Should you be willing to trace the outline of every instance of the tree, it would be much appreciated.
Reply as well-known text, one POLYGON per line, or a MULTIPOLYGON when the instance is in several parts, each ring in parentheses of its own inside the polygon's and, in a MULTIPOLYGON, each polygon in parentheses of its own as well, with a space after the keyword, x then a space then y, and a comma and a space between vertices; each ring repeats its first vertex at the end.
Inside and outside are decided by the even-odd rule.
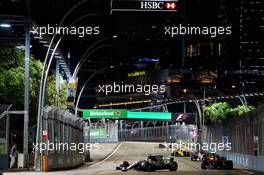
POLYGON ((252 111, 256 109, 256 108, 252 106, 248 106, 240 105, 235 108, 231 108, 231 106, 226 102, 221 102, 217 103, 213 103, 209 104, 209 106, 203 108, 203 109, 205 120, 209 122, 210 121, 214 122, 226 120, 226 119, 235 117, 239 117, 243 116, 247 113, 252 111))
POLYGON ((234 117, 241 117, 245 115, 245 114, 255 110, 256 108, 254 106, 250 106, 246 105, 248 106, 242 105, 241 105, 237 106, 238 107, 232 109, 231 111, 231 115, 234 117))
POLYGON ((205 117, 206 120, 210 120, 214 122, 219 121, 221 121, 227 119, 228 115, 229 114, 231 109, 230 105, 226 102, 218 102, 220 103, 215 103, 211 104, 207 107, 203 108, 204 113, 205 117))
POLYGON ((57 95, 55 83, 56 83, 56 77, 55 73, 52 73, 52 75, 48 77, 47 84, 47 97, 46 104, 53 105, 57 105, 62 108, 65 109, 67 108, 67 101, 66 103, 67 95, 67 91, 68 89, 67 82, 60 77, 61 81, 60 90, 60 94, 59 96, 57 95))

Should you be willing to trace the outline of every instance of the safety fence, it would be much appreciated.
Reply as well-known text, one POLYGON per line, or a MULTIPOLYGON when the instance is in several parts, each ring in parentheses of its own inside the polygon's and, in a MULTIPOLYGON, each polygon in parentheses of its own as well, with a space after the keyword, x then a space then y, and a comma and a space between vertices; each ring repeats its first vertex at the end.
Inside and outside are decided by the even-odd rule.
POLYGON ((44 143, 47 147, 44 153, 41 154, 38 159, 38 167, 44 170, 50 170, 68 168, 72 168, 82 164, 84 160, 85 154, 80 152, 80 150, 76 147, 79 143, 83 143, 83 130, 85 123, 82 118, 77 117, 74 115, 64 110, 59 109, 53 106, 46 106, 43 110, 42 120, 42 124, 40 130, 41 135, 40 139, 40 143, 44 143))
POLYGON ((242 117, 228 120, 223 123, 215 124, 207 127, 203 129, 202 133, 202 141, 209 144, 212 143, 220 143, 227 142, 231 143, 231 147, 232 147, 231 151, 223 151, 219 153, 234 161, 234 163, 248 169, 259 171, 264 171, 264 165, 263 167, 264 157, 264 106, 261 106, 254 112, 242 117))
POLYGON ((6 117, 2 117, 2 119, 0 116, 0 170, 3 169, 10 167, 8 165, 8 156, 9 158, 8 151, 8 145, 6 131, 6 117))
POLYGON ((127 129, 119 130, 119 140, 122 141, 137 141, 158 142, 174 142, 179 141, 179 140, 192 142, 193 140, 193 136, 192 132, 196 130, 196 126, 194 125, 169 125, 167 126, 149 127, 141 128, 127 129))

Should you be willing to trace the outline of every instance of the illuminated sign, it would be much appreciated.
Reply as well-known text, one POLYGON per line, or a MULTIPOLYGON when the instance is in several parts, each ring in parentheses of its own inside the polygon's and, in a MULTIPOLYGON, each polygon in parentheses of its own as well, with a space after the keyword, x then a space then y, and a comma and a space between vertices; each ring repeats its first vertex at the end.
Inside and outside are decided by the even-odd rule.
POLYGON ((157 1, 149 2, 151 1, 149 1, 144 1, 140 2, 140 8, 143 9, 159 10, 175 10, 177 6, 178 5, 174 2, 157 1))
POLYGON ((178 7, 178 0, 140 0, 136 1, 128 0, 112 0, 111 7, 111 13, 114 11, 149 11, 172 12, 176 12, 178 7))
POLYGON ((175 2, 169 2, 165 4, 165 8, 168 9, 172 10, 176 9, 177 5, 175 2))
POLYGON ((83 110, 83 118, 88 119, 88 118, 95 119, 109 118, 110 119, 119 119, 138 120, 156 120, 171 121, 172 119, 172 113, 168 112, 136 112, 128 111, 124 109, 97 109, 99 110, 91 109, 86 109, 88 110, 83 110))
POLYGON ((128 73, 128 77, 133 77, 145 75, 147 73, 145 71, 142 71, 138 72, 128 73))
POLYGON ((172 117, 172 113, 168 112, 130 112, 130 110, 127 114, 127 119, 134 119, 151 120, 166 120, 171 121, 172 117))
POLYGON ((144 59, 139 59, 138 62, 143 62, 148 63, 151 62, 149 63, 154 62, 155 63, 160 61, 160 59, 156 58, 142 58, 144 59))
POLYGON ((93 109, 89 109, 87 110, 83 110, 83 117, 87 119, 90 118, 110 118, 114 119, 125 118, 127 117, 127 110, 119 109, 121 110, 117 109, 99 109, 97 110, 93 109))
POLYGON ((209 71, 209 75, 215 78, 218 78, 218 76, 217 72, 209 71))

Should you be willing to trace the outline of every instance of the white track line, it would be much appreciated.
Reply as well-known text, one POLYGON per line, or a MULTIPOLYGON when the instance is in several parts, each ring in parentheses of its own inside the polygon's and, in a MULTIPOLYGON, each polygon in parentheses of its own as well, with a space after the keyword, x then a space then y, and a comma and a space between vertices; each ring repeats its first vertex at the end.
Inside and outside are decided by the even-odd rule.
POLYGON ((115 154, 123 143, 124 142, 120 143, 117 147, 111 154, 101 161, 96 163, 97 164, 94 164, 88 167, 93 167, 98 165, 109 159, 111 156, 115 154))

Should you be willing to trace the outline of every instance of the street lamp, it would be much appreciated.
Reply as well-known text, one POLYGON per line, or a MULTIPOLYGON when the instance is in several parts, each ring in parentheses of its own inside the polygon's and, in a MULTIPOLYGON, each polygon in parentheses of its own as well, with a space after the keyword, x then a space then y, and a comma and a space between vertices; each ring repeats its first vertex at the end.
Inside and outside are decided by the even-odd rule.
POLYGON ((94 48, 93 47, 102 42, 113 38, 117 38, 119 36, 115 35, 111 37, 107 37, 97 41, 90 46, 85 52, 82 56, 80 60, 77 64, 73 73, 73 77, 76 77, 77 76, 80 69, 84 63, 86 59, 88 56, 86 56, 90 53, 88 52, 93 52, 90 50, 94 48))
MULTIPOLYGON (((38 144, 41 139, 40 134, 41 119, 41 115, 43 103, 42 104, 43 96, 42 97, 44 91, 45 93, 45 88, 43 87, 44 81, 43 83, 44 79, 45 69, 47 65, 49 53, 51 49, 52 44, 56 37, 56 34, 54 34, 52 38, 46 54, 44 63, 42 73, 40 84, 39 101, 38 107, 37 124, 36 140, 36 144, 38 144)), ((63 17, 58 26, 60 27, 64 21, 73 10, 82 4, 87 2, 89 0, 83 0, 75 5, 68 11, 67 12, 63 17)), ((38 152, 40 151, 36 150, 34 160, 34 168, 36 172, 37 168, 38 152)), ((53 52, 55 53, 56 49, 55 48, 53 52)), ((48 73, 49 68, 48 66, 47 71, 48 73)), ((56 45, 61 41, 59 40, 57 44, 56 45)), ((52 60, 53 57, 49 58, 52 60)), ((54 54, 53 55, 54 57, 54 54)))
POLYGON ((6 23, 2 23, 1 25, 0 23, 0 27, 3 28, 10 28, 12 26, 10 24, 6 23))
MULTIPOLYGON (((230 90, 230 92, 235 93, 233 94, 237 94, 236 95, 239 99, 241 102, 243 106, 247 106, 247 101, 245 96, 241 90, 242 95, 241 95, 241 96, 234 91, 235 90, 230 90), (242 98, 240 97, 242 96, 242 98)), ((236 89, 236 86, 234 85, 230 86, 233 88, 231 89, 236 89)))
POLYGON ((113 66, 108 66, 103 68, 102 68, 96 71, 87 79, 85 83, 82 87, 79 94, 76 102, 75 113, 77 116, 78 107, 81 95, 82 95, 83 91, 87 84, 95 75, 104 70, 108 69, 112 69, 115 67, 113 66))

